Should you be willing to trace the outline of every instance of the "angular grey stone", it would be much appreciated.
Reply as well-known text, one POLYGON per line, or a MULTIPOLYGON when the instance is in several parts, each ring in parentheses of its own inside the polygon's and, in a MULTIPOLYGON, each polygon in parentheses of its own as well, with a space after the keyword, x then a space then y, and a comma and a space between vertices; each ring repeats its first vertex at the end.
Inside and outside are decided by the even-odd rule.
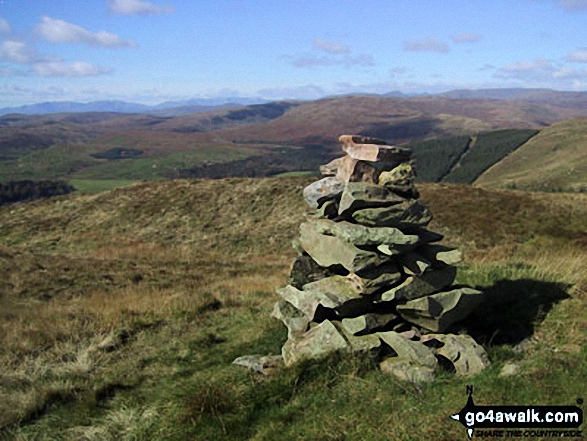
MULTIPOLYGON (((288 283, 299 289, 301 289, 303 285, 333 275, 333 273, 326 268, 322 267, 307 254, 300 254, 294 261, 291 268, 288 283)), ((301 252, 303 252, 300 242, 299 246, 301 252)))
POLYGON ((500 372, 499 377, 507 377, 516 375, 519 373, 520 367, 518 364, 514 363, 508 363, 504 364, 500 372))
POLYGON ((397 314, 389 313, 386 314, 371 313, 353 318, 346 318, 342 320, 342 325, 345 330, 353 335, 358 335, 370 333, 381 330, 387 326, 392 322, 396 321, 400 318, 397 314))
POLYGON ((414 181, 416 177, 415 169, 410 162, 404 162, 393 169, 389 171, 382 172, 379 177, 378 185, 411 185, 414 181))
POLYGON ((395 353, 401 358, 412 363, 433 368, 437 365, 437 361, 432 350, 421 343, 404 338, 396 332, 392 331, 386 332, 378 332, 377 334, 381 340, 392 348, 395 353))
POLYGON ((361 208, 383 207, 406 202, 406 199, 390 191, 385 187, 365 182, 350 182, 345 186, 340 199, 338 211, 339 215, 347 215, 361 208))
POLYGON ((282 298, 284 300, 290 304, 298 310, 310 320, 314 318, 318 305, 321 305, 328 308, 334 308, 339 305, 323 293, 317 292, 309 292, 302 290, 300 290, 290 285, 288 285, 277 290, 277 292, 282 298))
POLYGON ((430 340, 436 340, 444 344, 440 347, 435 347, 438 345, 432 345, 434 353, 448 359, 454 366, 456 375, 461 376, 467 376, 474 375, 480 372, 490 364, 487 354, 481 345, 480 347, 471 336, 464 334, 457 335, 453 334, 430 334, 425 336, 426 340, 425 344, 430 344, 430 340))
POLYGON ((280 355, 271 355, 267 356, 257 355, 249 355, 245 356, 239 357, 233 361, 233 364, 244 367, 264 375, 270 375, 275 372, 278 368, 282 367, 284 363, 283 357, 280 355))
POLYGON ((406 320, 434 332, 445 332, 449 327, 465 318, 477 307, 483 302, 484 297, 483 293, 472 288, 464 287, 445 292, 441 292, 413 300, 408 301, 406 304, 397 306, 398 313, 406 320))
POLYGON ((455 267, 448 266, 440 269, 432 269, 425 272, 419 276, 411 276, 399 285, 390 289, 381 295, 381 301, 387 301, 397 300, 400 301, 417 299, 441 290, 453 283, 457 272, 455 267))
POLYGON ((336 218, 338 215, 338 204, 336 200, 329 200, 325 202, 317 209, 316 214, 317 217, 332 219, 336 218))
POLYGON ((373 268, 368 271, 363 271, 358 274, 349 274, 348 277, 356 278, 361 287, 362 294, 370 295, 394 285, 395 284, 400 281, 403 276, 396 264, 388 262, 386 264, 373 268))
POLYGON ((366 226, 377 227, 389 227, 404 228, 421 227, 425 226, 432 220, 432 216, 429 210, 419 200, 405 200, 404 202, 386 207, 370 208, 360 209, 351 214, 352 219, 358 223, 366 226))
POLYGON ((376 334, 358 336, 354 335, 346 330, 346 328, 339 323, 334 323, 337 328, 344 336, 349 344, 350 348, 352 352, 372 352, 377 351, 381 348, 382 344, 380 339, 376 334))
POLYGON ((437 244, 429 244, 419 247, 418 252, 424 256, 429 260, 433 262, 438 263, 449 265, 455 265, 461 262, 462 257, 462 253, 457 249, 452 248, 437 244))
POLYGON ((339 317, 344 317, 353 316, 367 312, 373 309, 372 299, 368 296, 364 296, 362 283, 359 278, 336 275, 313 282, 304 286, 303 290, 317 298, 327 297, 331 302, 320 301, 321 305, 327 308, 333 309, 339 317))
POLYGON ((329 320, 325 320, 305 333, 299 339, 288 339, 282 348, 282 355, 286 366, 290 366, 303 359, 318 359, 337 351, 350 349, 350 345, 337 328, 329 320))
POLYGON ((341 265, 350 272, 356 272, 368 267, 381 263, 385 258, 377 253, 363 250, 358 248, 347 241, 339 237, 322 234, 317 231, 313 223, 309 222, 305 222, 300 225, 300 241, 303 248, 321 267, 330 267, 336 265, 341 265))
POLYGON ((310 224, 317 233, 332 236, 338 237, 356 246, 375 246, 381 244, 389 245, 390 248, 396 250, 395 254, 403 252, 416 246, 420 240, 418 235, 408 235, 396 228, 385 227, 377 228, 367 227, 362 225, 354 224, 344 221, 336 222, 326 219, 316 219, 305 222, 310 224))
POLYGON ((318 208, 321 204, 327 200, 335 198, 338 194, 342 192, 344 187, 342 183, 334 177, 326 177, 311 184, 303 189, 303 194, 304 198, 309 205, 314 208, 318 208))
POLYGON ((327 176, 335 176, 337 172, 339 165, 342 161, 342 157, 333 160, 327 164, 320 166, 319 169, 322 175, 327 176))
POLYGON ((390 357, 380 363, 380 370, 384 373, 393 375, 402 381, 408 382, 416 384, 428 383, 433 381, 435 377, 434 368, 410 363, 410 362, 399 357, 390 357))
POLYGON ((302 334, 307 331, 311 320, 314 317, 309 317, 290 303, 282 299, 280 299, 274 306, 271 316, 283 322, 288 329, 288 338, 293 338, 302 334))
POLYGON ((410 253, 400 256, 398 260, 403 270, 407 275, 418 276, 422 274, 431 266, 431 262, 420 254, 416 252, 410 252, 410 253))

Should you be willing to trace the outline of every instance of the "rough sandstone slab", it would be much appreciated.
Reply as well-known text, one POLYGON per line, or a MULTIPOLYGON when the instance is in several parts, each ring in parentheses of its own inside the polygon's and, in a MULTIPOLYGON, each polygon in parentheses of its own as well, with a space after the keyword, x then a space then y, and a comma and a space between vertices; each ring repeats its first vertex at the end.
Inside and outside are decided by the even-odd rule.
POLYGON ((294 261, 291 268, 288 283, 299 289, 300 289, 306 284, 333 275, 333 273, 327 269, 322 267, 312 259, 312 257, 306 254, 300 254, 294 261))
POLYGON ((384 186, 403 185, 408 186, 412 185, 416 177, 416 174, 414 169, 410 163, 403 163, 391 170, 380 173, 378 184, 384 186))
POLYGON ((286 366, 290 366, 304 359, 318 359, 337 351, 349 349, 349 344, 345 338, 337 328, 329 320, 325 320, 305 333, 299 339, 288 339, 282 348, 282 355, 286 366))
POLYGON ((406 304, 397 306, 398 313, 406 320, 434 332, 444 332, 454 324, 464 319, 483 302, 483 293, 472 288, 465 287, 455 289, 408 301, 406 304))
POLYGON ((413 276, 418 276, 424 273, 427 269, 431 267, 431 262, 420 254, 415 252, 410 252, 410 253, 400 256, 398 260, 405 274, 413 276))
POLYGON ((358 274, 349 274, 348 277, 351 277, 357 280, 361 287, 363 294, 370 295, 394 285, 400 281, 403 276, 396 264, 387 261, 386 264, 358 274))
POLYGON ((390 301, 394 300, 399 301, 412 300, 420 298, 439 291, 453 283, 456 276, 456 268, 448 266, 440 269, 429 270, 418 276, 410 276, 398 286, 392 288, 381 295, 381 301, 390 301))
POLYGON ((380 369, 384 374, 393 375, 400 380, 416 384, 428 383, 433 381, 435 377, 434 368, 420 365, 412 363, 399 357, 390 357, 380 363, 380 369))
MULTIPOLYGON (((315 292, 309 292, 302 290, 300 290, 290 285, 288 285, 277 290, 278 295, 284 300, 298 310, 311 321, 314 317, 317 309, 319 305, 329 308, 334 308, 339 305, 323 293, 315 292)), ((280 312, 273 311, 278 314, 280 312)))
POLYGON ((321 174, 325 176, 335 176, 342 160, 342 157, 333 160, 327 164, 320 166, 319 170, 320 170, 321 174))
POLYGON ((317 181, 316 181, 304 188, 303 192, 303 196, 306 202, 313 208, 317 208, 326 201, 334 198, 343 191, 344 186, 339 180, 334 177, 326 177, 317 181))
POLYGON ((367 246, 376 246, 381 244, 388 245, 397 251, 394 255, 412 248, 417 245, 420 239, 418 235, 408 235, 396 228, 387 227, 375 228, 354 224, 344 221, 336 222, 326 219, 313 219, 305 222, 317 233, 329 236, 335 236, 356 246, 362 247, 367 246))
POLYGON ((342 327, 348 332, 354 335, 368 334, 383 329, 391 323, 398 320, 399 316, 396 314, 390 313, 386 314, 371 313, 353 318, 346 318, 342 320, 342 327))
POLYGON ((382 345, 380 338, 374 334, 357 336, 347 331, 345 327, 340 324, 335 322, 334 324, 344 336, 348 343, 352 352, 372 352, 376 351, 378 352, 382 345))
POLYGON ((423 338, 424 344, 429 344, 433 340, 443 343, 441 347, 437 347, 437 345, 431 345, 435 353, 448 359, 454 366, 456 375, 461 376, 468 376, 477 374, 490 365, 490 363, 486 352, 471 336, 463 334, 459 335, 451 334, 428 334, 423 338))
POLYGON ((351 182, 344 186, 339 204, 339 215, 346 215, 350 214, 358 209, 370 207, 382 207, 401 203, 407 200, 384 187, 366 182, 351 182))
POLYGON ((403 337, 396 332, 392 331, 380 332, 377 334, 382 341, 391 347, 398 357, 412 363, 433 368, 438 364, 435 356, 431 349, 419 342, 410 340, 403 337))
POLYGON ((271 316, 283 322, 288 329, 288 338, 293 338, 302 334, 307 331, 312 317, 309 317, 290 303, 281 298, 274 306, 271 316))
POLYGON ((389 227, 402 228, 425 227, 432 219, 432 215, 428 209, 419 200, 406 200, 404 202, 386 207, 370 208, 360 209, 351 214, 352 218, 358 223, 366 226, 375 227, 389 227))
POLYGON ((419 248, 418 252, 424 256, 429 260, 433 262, 449 265, 455 265, 461 262, 462 254, 459 250, 441 245, 436 244, 434 245, 426 245, 419 248))
POLYGON ((330 267, 336 265, 341 265, 350 272, 356 272, 368 267, 382 262, 385 259, 380 255, 374 252, 366 251, 358 248, 351 243, 339 237, 322 234, 316 230, 315 225, 310 222, 305 222, 300 225, 300 242, 304 250, 322 267, 330 267))
POLYGON ((354 316, 371 311, 373 308, 372 299, 364 295, 363 286, 357 278, 336 275, 305 285, 303 291, 318 298, 327 297, 331 302, 321 301, 320 304, 326 308, 333 309, 337 316, 342 317, 354 316))
POLYGON ((282 355, 270 355, 266 356, 258 355, 248 355, 239 357, 233 361, 233 364, 240 366, 265 375, 270 375, 283 366, 284 362, 282 355))
POLYGON ((342 145, 342 150, 350 157, 354 159, 373 162, 394 163, 400 163, 409 160, 412 153, 410 149, 394 146, 385 145, 385 142, 377 139, 353 135, 343 135, 338 138, 342 145))
POLYGON ((369 182, 374 184, 377 183, 381 170, 371 162, 363 161, 351 158, 350 156, 344 156, 339 162, 335 177, 344 184, 347 184, 351 182, 369 182))

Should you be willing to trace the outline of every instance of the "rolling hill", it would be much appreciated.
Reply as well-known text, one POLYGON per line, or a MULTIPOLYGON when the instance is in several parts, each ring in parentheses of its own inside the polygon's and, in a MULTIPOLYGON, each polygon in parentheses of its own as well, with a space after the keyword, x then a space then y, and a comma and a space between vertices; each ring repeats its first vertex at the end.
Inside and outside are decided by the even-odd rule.
POLYGON ((580 118, 559 122, 541 130, 539 134, 518 149, 490 168, 475 181, 475 185, 491 187, 508 187, 531 190, 587 190, 587 118, 580 118))
MULTIPOLYGON (((586 107, 523 100, 452 98, 440 96, 403 98, 374 96, 346 96, 323 99, 310 102, 286 101, 251 105, 176 116, 106 113, 70 113, 32 116, 10 115, 0 117, 0 181, 26 179, 59 178, 69 180, 132 180, 186 177, 263 176, 302 171, 315 172, 319 164, 339 155, 338 136, 343 133, 354 133, 381 138, 393 144, 404 144, 459 136, 468 137, 487 131, 543 128, 555 122, 587 114, 586 107), (141 152, 134 157, 114 158, 107 153, 116 150, 136 150, 141 152)), ((478 166, 475 158, 481 147, 460 159, 458 148, 453 151, 460 164, 472 163, 472 171, 467 171, 463 182, 469 182, 502 157, 496 154, 478 166)), ((419 158, 426 176, 426 160, 419 158)), ((445 180, 452 181, 445 176, 449 169, 439 175, 445 180)))

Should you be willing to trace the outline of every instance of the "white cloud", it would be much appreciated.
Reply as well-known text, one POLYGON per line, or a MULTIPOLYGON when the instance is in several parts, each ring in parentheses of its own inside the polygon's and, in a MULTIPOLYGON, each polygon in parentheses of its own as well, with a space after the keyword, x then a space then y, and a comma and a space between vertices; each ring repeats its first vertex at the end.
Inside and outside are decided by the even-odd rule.
POLYGON ((480 34, 474 33, 460 33, 456 35, 452 37, 452 39, 454 43, 472 43, 479 42, 483 38, 480 34))
POLYGON ((327 57, 329 56, 318 57, 311 55, 303 56, 295 58, 292 61, 293 66, 299 68, 327 67, 332 66, 338 66, 351 67, 358 66, 367 67, 374 66, 375 63, 372 55, 366 54, 360 54, 356 55, 346 55, 342 57, 327 57))
POLYGON ((0 33, 10 33, 11 31, 11 27, 9 23, 4 19, 0 17, 0 33))
POLYGON ((322 51, 326 52, 330 54, 345 54, 350 53, 350 48, 346 45, 336 42, 329 42, 319 39, 314 39, 312 43, 314 47, 322 51))
POLYGON ((85 77, 103 75, 111 72, 110 69, 100 67, 87 62, 76 62, 68 63, 61 61, 49 61, 35 64, 33 68, 35 73, 40 76, 49 77, 85 77))
POLYGON ((174 11, 174 7, 167 5, 163 6, 154 4, 150 2, 141 0, 111 0, 109 3, 109 8, 113 13, 125 15, 130 15, 139 14, 141 15, 165 13, 174 11))
POLYGON ((562 8, 566 10, 574 12, 579 11, 587 11, 587 0, 558 0, 557 5, 562 8))
POLYGON ((79 43, 93 46, 112 47, 122 47, 137 46, 134 42, 121 39, 118 35, 104 31, 92 32, 77 25, 72 24, 65 21, 45 16, 41 18, 41 23, 37 26, 37 30, 48 42, 55 43, 79 43))
POLYGON ((497 78, 513 80, 519 81, 525 85, 535 86, 539 85, 556 88, 560 87, 562 88, 571 87, 575 88, 578 83, 587 80, 587 70, 583 69, 578 69, 566 66, 556 65, 550 61, 545 59, 539 59, 532 62, 523 61, 510 64, 504 67, 497 69, 494 75, 497 78))
POLYGON ((570 54, 566 57, 567 60, 573 62, 587 63, 587 49, 582 49, 575 51, 570 54))
POLYGON ((30 49, 27 46, 24 42, 13 40, 4 40, 0 45, 0 61, 5 61, 20 64, 26 64, 31 62, 35 60, 36 54, 30 49))
POLYGON ((445 53, 449 52, 449 48, 447 44, 432 37, 429 37, 425 39, 417 39, 405 41, 403 45, 405 51, 417 51, 434 52, 445 53))

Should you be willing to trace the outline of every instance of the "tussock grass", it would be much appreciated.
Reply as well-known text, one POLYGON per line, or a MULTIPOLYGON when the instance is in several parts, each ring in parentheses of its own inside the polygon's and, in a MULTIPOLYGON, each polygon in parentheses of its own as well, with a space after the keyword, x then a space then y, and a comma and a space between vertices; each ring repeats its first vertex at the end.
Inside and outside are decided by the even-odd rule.
POLYGON ((587 381, 586 277, 583 264, 587 261, 585 195, 491 191, 439 184, 421 186, 422 197, 435 215, 433 228, 446 234, 445 242, 460 246, 466 255, 457 280, 509 298, 513 307, 497 312, 500 319, 477 329, 493 360, 491 368, 469 380, 440 373, 436 383, 417 387, 382 375, 368 358, 337 355, 316 363, 304 363, 266 378, 231 365, 233 359, 244 354, 278 354, 287 334, 284 325, 269 317, 277 287, 284 285, 294 251, 289 247, 305 210, 300 194, 308 178, 239 179, 145 183, 93 196, 78 195, 0 209, 0 271, 7 276, 0 283, 0 439, 36 440, 247 439, 265 440, 296 439, 460 439, 464 429, 447 417, 465 405, 465 384, 475 384, 477 404, 572 404, 587 381), (519 363, 522 374, 515 377, 498 377, 505 362, 519 363), (525 350, 521 352, 509 337, 522 337, 525 350), (523 326, 511 327, 517 319, 523 326))

